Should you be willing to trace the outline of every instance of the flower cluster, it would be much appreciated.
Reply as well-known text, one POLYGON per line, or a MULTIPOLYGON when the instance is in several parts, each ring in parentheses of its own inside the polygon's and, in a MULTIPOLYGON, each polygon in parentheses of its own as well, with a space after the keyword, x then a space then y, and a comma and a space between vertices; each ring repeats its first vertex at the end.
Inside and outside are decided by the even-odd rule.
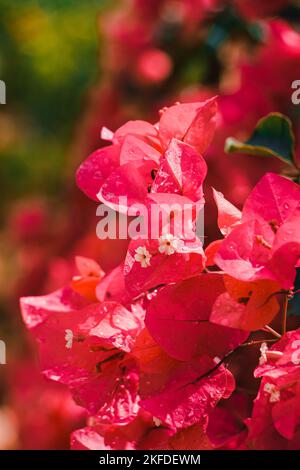
POLYGON ((279 448, 288 450, 299 449, 300 429, 299 430, 300 418, 299 400, 300 368, 300 329, 288 332, 282 339, 265 352, 266 358, 255 371, 255 377, 262 377, 259 391, 255 400, 252 417, 246 421, 249 431, 249 442, 252 447, 257 449, 274 448, 279 448))
MULTIPOLYGON (((212 113, 211 127, 206 123, 207 142, 199 138, 201 131, 184 120, 183 127, 191 127, 186 136, 169 128, 175 112, 162 112, 159 126, 139 121, 136 129, 120 129, 114 133, 105 128, 101 136, 114 144, 95 153, 78 172, 78 184, 88 195, 128 214, 142 204, 147 210, 171 202, 179 206, 178 213, 187 214, 187 205, 192 208, 188 229, 183 237, 175 224, 165 232, 132 242, 127 253, 127 240, 97 239, 95 235, 95 204, 73 186, 62 187, 64 136, 74 118, 75 107, 63 106, 67 116, 45 112, 52 99, 39 103, 39 95, 31 92, 14 96, 15 67, 30 47, 30 58, 22 64, 33 79, 26 84, 34 91, 38 82, 47 78, 47 97, 60 95, 67 102, 75 89, 77 98, 89 75, 92 57, 90 47, 95 35, 89 24, 96 8, 70 6, 57 10, 36 8, 30 0, 25 13, 16 6, 15 28, 7 28, 11 14, 2 14, 1 24, 7 32, 3 43, 4 63, 11 55, 11 43, 18 57, 13 67, 4 67, 12 84, 11 100, 28 116, 25 133, 17 129, 22 124, 15 112, 2 107, 1 126, 7 131, 0 134, 3 176, 1 181, 4 224, 1 224, 0 238, 3 248, 0 254, 0 302, 2 307, 1 330, 10 346, 10 361, 1 371, 0 410, 0 428, 5 429, 9 421, 15 435, 12 440, 7 432, 0 436, 0 447, 43 448, 66 446, 66 435, 81 424, 69 406, 70 397, 65 386, 35 377, 35 351, 25 329, 16 319, 19 297, 48 293, 67 283, 79 271, 70 284, 73 290, 93 303, 115 299, 130 310, 132 301, 143 300, 143 310, 164 286, 158 283, 174 285, 193 272, 192 278, 202 273, 216 276, 215 270, 223 269, 224 290, 219 290, 210 318, 215 327, 227 325, 223 313, 228 308, 229 326, 252 331, 251 338, 267 342, 237 349, 225 362, 235 374, 236 389, 230 398, 221 401, 210 413, 206 434, 214 446, 237 448, 248 432, 244 422, 252 414, 252 399, 259 389, 252 376, 258 360, 259 349, 262 344, 261 362, 272 354, 267 331, 259 335, 253 331, 274 316, 271 327, 280 329, 278 312, 294 276, 293 268, 286 273, 286 252, 292 259, 291 244, 277 251, 284 228, 272 223, 274 235, 264 237, 265 227, 270 221, 264 218, 255 229, 266 258, 257 264, 251 256, 248 275, 229 267, 228 244, 218 255, 218 268, 214 267, 216 251, 221 245, 213 194, 220 207, 221 191, 236 206, 241 207, 252 188, 266 171, 282 172, 281 163, 245 155, 229 157, 224 155, 224 141, 229 135, 243 140, 261 117, 274 110, 290 115, 298 138, 300 130, 297 108, 291 99, 291 83, 300 76, 299 8, 294 0, 276 0, 265 2, 254 0, 123 0, 112 8, 107 5, 97 19, 100 41, 98 82, 90 89, 72 139, 69 164, 74 167, 99 146, 99 131, 102 125, 115 129, 130 119, 155 120, 158 109, 175 102, 189 103, 206 100, 205 108, 212 113), (68 58, 75 54, 78 61, 60 63, 66 71, 53 83, 48 51, 55 62, 61 40, 68 47, 68 58), (204 206, 203 192, 205 197, 205 256, 200 242, 195 238, 195 213, 204 206), (247 291, 239 296, 232 295, 231 278, 255 287, 255 297, 247 291), (40 25, 41 15, 52 19, 33 36, 22 33, 31 31, 33 17, 40 25), (55 148, 51 133, 35 140, 41 130, 57 127, 63 132, 56 133, 55 148), (17 370, 22 380, 8 380, 10 369, 17 370), (74 259, 77 254, 95 259, 108 274, 90 260, 74 259), (215 95, 219 95, 218 114, 214 117, 215 95), (46 58, 47 66, 42 75, 39 64, 46 58), (81 40, 75 26, 84 24, 81 40), (208 145, 215 124, 215 139, 208 145), (32 388, 32 394, 23 395, 26 388, 32 388), (129 199, 120 206, 124 193, 129 199), (22 171, 25 160, 29 171, 22 171), (116 177, 120 177, 121 186, 116 185, 116 177), (96 290, 101 278, 102 290, 96 290), (193 132, 197 134, 198 144, 192 136, 193 132), (44 159, 36 158, 42 150, 44 159), (27 412, 22 409, 26 398, 27 412), (17 173, 22 174, 21 186, 17 173), (24 355, 30 363, 24 365, 24 355), (210 170, 206 176, 206 162, 210 170), (239 420, 233 410, 239 411, 239 420)), ((219 213, 221 232, 226 240, 231 230, 247 221, 245 216, 223 199, 226 208, 219 213)), ((289 294, 289 328, 299 327, 299 297, 289 294)), ((79 339, 71 322, 62 333, 66 350, 72 352, 79 339)), ((196 441, 194 432, 191 439, 197 447, 205 446, 204 440, 196 441)), ((267 386, 275 400, 278 394, 269 381, 267 386)), ((300 288, 299 271, 294 290, 300 288)), ((284 448, 284 438, 276 444, 284 448)))
MULTIPOLYGON (((241 354, 255 342, 248 337, 253 333, 280 336, 269 324, 283 311, 284 327, 288 299, 294 295, 294 283, 300 256, 300 187, 285 177, 268 172, 258 183, 248 197, 241 212, 215 189, 214 196, 218 211, 218 226, 224 238, 214 241, 203 250, 202 243, 195 232, 195 221, 192 217, 188 234, 165 233, 162 226, 158 238, 131 239, 125 258, 121 264, 106 274, 95 261, 85 258, 76 258, 79 273, 68 286, 46 296, 22 298, 21 304, 24 321, 39 341, 42 371, 46 377, 68 386, 76 403, 88 411, 87 427, 72 433, 72 448, 77 449, 199 449, 217 447, 233 448, 266 447, 265 440, 280 442, 286 447, 299 448, 299 389, 298 378, 300 341, 297 330, 282 337, 281 341, 268 349, 269 336, 259 341, 261 352, 254 360, 259 365, 254 374, 263 377, 252 415, 249 405, 250 394, 242 393, 241 354), (233 417, 234 402, 242 411, 240 421, 233 417), (220 426, 226 421, 232 424, 220 437, 220 426), (291 406, 296 410, 290 418, 285 410, 291 406), (263 404, 266 421, 262 422, 260 408, 263 404)), ((104 129, 101 135, 112 143, 93 153, 77 170, 78 186, 91 198, 102 201, 117 211, 126 212, 139 203, 159 206, 166 201, 176 201, 183 210, 185 201, 196 205, 195 214, 204 204, 203 184, 208 168, 202 155, 211 143, 216 127, 217 99, 212 98, 203 102, 177 104, 162 110, 159 121, 153 125, 145 121, 129 121, 115 132, 104 129), (128 201, 128 206, 119 205, 120 196, 128 201)))

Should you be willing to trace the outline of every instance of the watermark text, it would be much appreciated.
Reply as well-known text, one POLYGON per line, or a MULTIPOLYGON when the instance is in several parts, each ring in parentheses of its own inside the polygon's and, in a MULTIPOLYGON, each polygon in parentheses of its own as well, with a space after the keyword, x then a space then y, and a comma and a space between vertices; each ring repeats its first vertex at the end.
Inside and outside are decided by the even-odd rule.
POLYGON ((171 234, 179 238, 190 240, 194 238, 203 239, 204 233, 204 214, 203 203, 192 202, 183 204, 175 203, 153 203, 146 205, 139 203, 132 205, 128 204, 126 196, 119 198, 118 203, 114 206, 122 209, 121 212, 116 213, 115 209, 102 204, 97 207, 96 215, 101 218, 96 227, 96 234, 99 239, 157 239, 163 235, 171 234))
POLYGON ((0 80, 0 104, 6 104, 6 85, 4 81, 0 80))
POLYGON ((0 340, 0 365, 2 365, 6 364, 6 345, 4 341, 2 340, 0 340))
POLYGON ((294 105, 299 105, 300 103, 300 80, 294 80, 291 86, 294 91, 291 96, 291 100, 294 105))

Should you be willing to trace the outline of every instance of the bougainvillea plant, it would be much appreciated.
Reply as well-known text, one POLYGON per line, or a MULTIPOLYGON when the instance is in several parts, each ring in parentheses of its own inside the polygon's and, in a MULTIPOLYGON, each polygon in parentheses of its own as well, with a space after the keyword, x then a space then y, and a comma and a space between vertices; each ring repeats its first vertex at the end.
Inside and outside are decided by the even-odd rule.
MULTIPOLYGON (((121 265, 106 274, 94 260, 80 257, 76 259, 79 274, 65 287, 47 296, 21 298, 23 320, 39 342, 41 367, 45 377, 68 386, 76 403, 88 410, 87 426, 71 435, 72 449, 300 449, 300 329, 289 329, 288 308, 297 297, 297 272, 300 255, 300 186, 290 177, 267 173, 257 184, 249 195, 241 211, 232 204, 214 187, 213 192, 218 212, 217 221, 221 236, 204 247, 196 232, 196 217, 190 216, 188 233, 177 234, 175 222, 169 234, 162 229, 155 238, 136 237, 129 242, 127 254, 121 265)), ((199 210, 205 205, 203 187, 207 166, 203 156, 214 136, 217 112, 217 98, 212 98, 203 102, 176 104, 161 111, 159 121, 153 125, 144 121, 130 121, 114 132, 104 129, 101 136, 112 143, 92 154, 77 170, 77 184, 88 196, 105 204, 116 211, 126 213, 141 203, 150 211, 154 204, 159 207, 166 202, 176 202, 180 213, 187 203, 199 210)), ((281 156, 282 148, 274 149, 272 138, 269 152, 281 156)), ((239 151, 247 151, 253 142, 244 145, 239 141, 239 151)), ((294 172, 299 172, 296 162, 291 161, 294 172)), ((293 145, 292 140, 287 139, 287 145, 293 145)))

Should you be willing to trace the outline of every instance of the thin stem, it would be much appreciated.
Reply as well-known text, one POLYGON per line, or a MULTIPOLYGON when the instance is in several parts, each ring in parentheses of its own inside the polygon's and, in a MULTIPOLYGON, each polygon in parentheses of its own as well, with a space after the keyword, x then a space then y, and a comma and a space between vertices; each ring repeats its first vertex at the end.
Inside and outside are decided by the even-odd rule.
MULTIPOLYGON (((208 376, 212 373, 216 371, 219 367, 232 357, 236 351, 237 351, 242 347, 251 345, 248 343, 244 343, 242 344, 237 346, 232 350, 227 353, 216 365, 200 376, 188 384, 183 385, 182 388, 183 388, 187 385, 191 385, 196 383, 208 376)), ((272 332, 277 338, 281 338, 281 335, 267 325, 265 327, 266 331, 272 332)), ((277 341, 275 340, 263 340, 260 342, 273 341, 277 341)), ((228 367, 228 363, 226 366, 228 367)))
POLYGON ((277 341, 277 339, 263 339, 261 340, 257 340, 244 343, 239 346, 241 347, 245 347, 260 344, 265 343, 269 343, 277 341))
POLYGON ((286 332, 287 317, 288 303, 288 295, 285 295, 283 303, 282 323, 282 334, 283 336, 286 332))
POLYGON ((245 388, 246 387, 241 387, 237 386, 236 388, 236 392, 237 391, 251 395, 257 396, 255 395, 257 395, 257 390, 253 390, 245 388))
POLYGON ((272 334, 277 338, 281 338, 281 334, 280 334, 268 325, 265 325, 263 329, 261 330, 266 331, 272 334))
POLYGON ((206 267, 205 266, 204 270, 206 273, 213 274, 225 274, 225 272, 224 271, 220 271, 219 269, 219 271, 215 270, 216 271, 210 270, 206 267))

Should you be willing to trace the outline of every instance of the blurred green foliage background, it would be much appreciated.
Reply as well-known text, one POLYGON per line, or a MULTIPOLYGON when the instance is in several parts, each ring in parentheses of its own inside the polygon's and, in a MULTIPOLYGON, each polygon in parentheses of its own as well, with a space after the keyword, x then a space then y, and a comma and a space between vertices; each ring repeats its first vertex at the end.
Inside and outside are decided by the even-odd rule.
POLYGON ((0 106, 0 187, 1 195, 0 214, 3 224, 3 216, 15 199, 27 195, 35 195, 42 192, 44 196, 58 194, 62 189, 65 176, 66 150, 71 138, 74 122, 79 114, 86 90, 95 79, 98 72, 97 55, 99 44, 97 29, 97 15, 105 6, 104 0, 0 0, 0 79, 5 81, 7 89, 7 104, 0 106))

